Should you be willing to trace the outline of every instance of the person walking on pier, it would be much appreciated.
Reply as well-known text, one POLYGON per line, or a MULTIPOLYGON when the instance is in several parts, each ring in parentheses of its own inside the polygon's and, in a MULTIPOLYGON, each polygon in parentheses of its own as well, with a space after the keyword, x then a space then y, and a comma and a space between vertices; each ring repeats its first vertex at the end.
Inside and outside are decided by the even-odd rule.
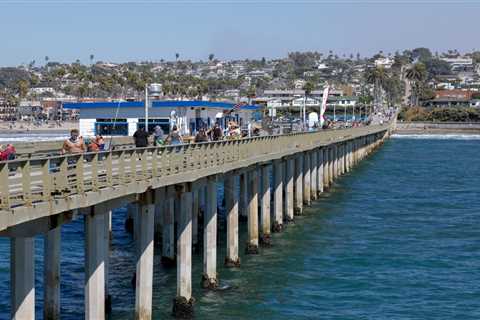
POLYGON ((154 129, 154 140, 153 142, 154 146, 160 146, 164 144, 164 132, 160 126, 158 124, 154 129))
POLYGON ((204 128, 200 128, 198 132, 195 137, 194 142, 197 143, 204 142, 208 142, 208 137, 206 133, 204 128))
POLYGON ((133 135, 134 140, 136 148, 144 148, 148 146, 148 139, 149 135, 148 132, 146 132, 144 127, 139 127, 133 135))
POLYGON ((212 130, 212 141, 217 141, 222 140, 223 136, 223 132, 221 127, 220 126, 218 122, 216 122, 212 130))
POLYGON ((174 125, 171 132, 166 139, 167 144, 172 145, 178 145, 183 143, 183 140, 178 129, 176 125, 174 125))
POLYGON ((69 154, 82 153, 86 151, 86 147, 83 139, 79 134, 79 130, 77 129, 72 129, 70 133, 70 138, 65 140, 61 151, 62 154, 69 154))

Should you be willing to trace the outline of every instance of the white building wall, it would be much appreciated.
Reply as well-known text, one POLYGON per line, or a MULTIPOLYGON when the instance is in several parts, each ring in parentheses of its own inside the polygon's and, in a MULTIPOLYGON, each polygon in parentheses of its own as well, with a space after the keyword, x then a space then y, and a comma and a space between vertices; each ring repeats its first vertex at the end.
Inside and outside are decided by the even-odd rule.
POLYGON ((94 127, 96 120, 97 119, 80 119, 79 122, 79 130, 80 136, 86 137, 95 135, 95 131, 94 127))
POLYGON ((137 129, 137 125, 139 121, 138 122, 138 118, 129 118, 127 119, 128 127, 128 134, 129 136, 133 136, 133 135, 137 129))

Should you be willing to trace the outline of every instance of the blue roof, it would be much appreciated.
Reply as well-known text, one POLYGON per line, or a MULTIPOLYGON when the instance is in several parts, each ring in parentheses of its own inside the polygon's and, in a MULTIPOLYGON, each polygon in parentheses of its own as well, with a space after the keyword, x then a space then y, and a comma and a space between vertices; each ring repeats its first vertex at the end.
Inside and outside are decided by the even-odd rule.
MULTIPOLYGON (((152 101, 152 107, 157 108, 188 107, 204 107, 209 108, 232 109, 235 105, 234 103, 222 102, 200 101, 176 101, 178 100, 158 101, 152 101)), ((144 101, 133 101, 129 102, 90 102, 68 103, 63 103, 63 109, 81 109, 104 108, 125 108, 140 107, 144 108, 144 101)), ((255 105, 242 105, 240 109, 249 110, 254 110, 261 109, 261 106, 255 105)))

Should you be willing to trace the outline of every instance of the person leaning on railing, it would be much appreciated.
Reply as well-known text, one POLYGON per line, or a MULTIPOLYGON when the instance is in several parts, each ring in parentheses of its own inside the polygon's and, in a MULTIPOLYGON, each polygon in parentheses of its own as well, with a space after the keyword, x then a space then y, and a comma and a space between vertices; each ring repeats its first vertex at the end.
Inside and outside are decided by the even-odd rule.
POLYGON ((72 129, 70 133, 70 138, 65 140, 62 147, 61 153, 64 154, 71 154, 82 153, 86 151, 86 147, 83 139, 80 135, 79 137, 79 133, 78 129, 72 129))

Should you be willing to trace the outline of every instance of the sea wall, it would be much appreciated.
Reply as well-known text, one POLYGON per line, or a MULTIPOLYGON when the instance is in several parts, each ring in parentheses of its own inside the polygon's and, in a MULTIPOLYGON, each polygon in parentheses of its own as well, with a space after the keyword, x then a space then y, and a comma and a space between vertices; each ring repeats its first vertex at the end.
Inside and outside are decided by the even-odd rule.
POLYGON ((397 121, 396 126, 395 133, 400 134, 444 134, 449 133, 476 134, 480 133, 480 123, 473 123, 451 122, 405 122, 397 121))

